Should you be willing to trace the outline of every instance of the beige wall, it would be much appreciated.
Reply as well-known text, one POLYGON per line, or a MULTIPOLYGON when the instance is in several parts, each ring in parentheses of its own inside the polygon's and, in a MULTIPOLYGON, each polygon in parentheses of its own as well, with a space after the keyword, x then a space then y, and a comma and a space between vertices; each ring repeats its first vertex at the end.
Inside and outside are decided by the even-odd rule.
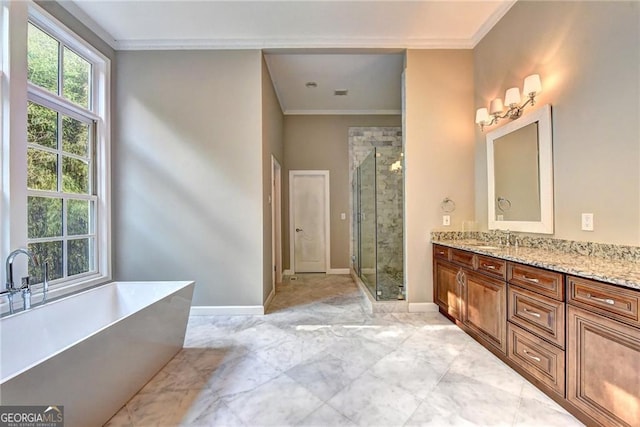
POLYGON ((433 302, 432 252, 429 233, 435 229, 442 229, 442 216, 441 203, 447 196, 455 202, 457 208, 451 214, 451 229, 460 229, 462 221, 474 219, 473 154, 474 135, 473 72, 473 56, 471 50, 408 50, 405 77, 406 100, 405 104, 405 222, 406 284, 409 303, 433 302))
POLYGON ((289 115, 284 118, 284 157, 283 180, 283 260, 285 270, 290 268, 288 208, 289 204, 288 193, 289 183, 288 178, 289 170, 329 170, 330 178, 331 268, 350 268, 350 249, 349 213, 351 209, 349 202, 349 163, 348 128, 359 126, 401 126, 401 116, 334 116, 330 115, 320 116, 289 115), (346 214, 345 221, 340 218, 341 212, 346 214))
MULTIPOLYGON (((640 10, 640 2, 540 2, 518 1, 474 49, 476 107, 486 106, 492 98, 503 97, 506 89, 513 86, 522 86, 523 77, 533 73, 541 74, 543 89, 537 105, 552 104, 555 205, 555 238, 640 245, 640 10), (594 213, 594 232, 580 231, 582 212, 594 213)), ((479 223, 487 227, 487 188, 485 135, 476 130, 476 212, 479 223)))
POLYGON ((263 301, 266 301, 273 289, 272 278, 273 274, 272 255, 272 206, 270 202, 272 169, 271 156, 274 156, 281 166, 284 158, 283 151, 283 116, 264 57, 261 61, 262 107, 262 174, 263 234, 263 301))
POLYGON ((118 52, 116 69, 118 102, 113 157, 113 226, 115 279, 120 280, 197 280, 193 304, 201 306, 226 306, 230 305, 261 306, 263 302, 263 155, 261 52, 256 50, 240 51, 152 51, 118 52))

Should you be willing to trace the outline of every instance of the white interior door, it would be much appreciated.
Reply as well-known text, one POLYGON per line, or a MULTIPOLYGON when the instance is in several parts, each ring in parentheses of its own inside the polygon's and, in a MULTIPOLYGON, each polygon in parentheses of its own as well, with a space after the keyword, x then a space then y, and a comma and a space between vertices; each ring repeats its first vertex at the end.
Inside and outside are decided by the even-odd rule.
POLYGON ((291 238, 292 268, 296 273, 313 272, 326 272, 327 268, 329 241, 328 242, 329 218, 328 212, 329 202, 328 186, 329 176, 328 171, 290 171, 290 211, 291 238))

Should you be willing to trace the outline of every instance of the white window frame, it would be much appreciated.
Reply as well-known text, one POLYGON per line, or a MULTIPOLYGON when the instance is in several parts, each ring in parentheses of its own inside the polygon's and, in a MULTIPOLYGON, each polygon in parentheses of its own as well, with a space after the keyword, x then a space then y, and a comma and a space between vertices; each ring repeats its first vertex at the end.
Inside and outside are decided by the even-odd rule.
MULTIPOLYGON (((96 122, 94 164, 96 170, 95 189, 96 201, 95 246, 95 272, 52 281, 49 294, 51 298, 107 282, 112 280, 111 249, 111 182, 110 135, 111 131, 110 112, 110 60, 39 6, 31 1, 21 2, 0 0, 2 25, 2 66, 0 71, 2 102, 1 108, 0 161, 2 168, 0 179, 2 194, 0 201, 0 269, 3 289, 6 274, 4 261, 12 249, 27 247, 27 197, 30 193, 27 189, 27 122, 26 105, 29 98, 44 106, 58 103, 61 97, 27 82, 27 24, 31 22, 61 41, 92 63, 92 80, 91 111, 64 101, 69 110, 92 118, 96 122)), ((26 276, 26 257, 19 257, 15 265, 15 277, 26 276)), ((32 287, 35 304, 39 301, 39 285, 32 287)), ((35 278, 35 282, 40 282, 40 278, 35 278)), ((0 304, 5 305, 5 297, 0 304)))

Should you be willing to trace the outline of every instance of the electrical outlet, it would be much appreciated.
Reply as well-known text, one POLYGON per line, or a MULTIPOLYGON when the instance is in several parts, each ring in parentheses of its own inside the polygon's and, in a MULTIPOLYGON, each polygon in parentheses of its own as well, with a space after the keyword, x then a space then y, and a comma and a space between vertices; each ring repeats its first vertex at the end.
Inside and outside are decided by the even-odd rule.
POLYGON ((340 214, 341 220, 345 220, 346 218, 346 213, 342 213, 340 214))
POLYGON ((450 224, 450 215, 443 215, 442 220, 442 225, 445 226, 449 226, 450 224))
POLYGON ((583 231, 593 231, 594 229, 594 218, 593 213, 582 213, 582 225, 581 227, 583 231))

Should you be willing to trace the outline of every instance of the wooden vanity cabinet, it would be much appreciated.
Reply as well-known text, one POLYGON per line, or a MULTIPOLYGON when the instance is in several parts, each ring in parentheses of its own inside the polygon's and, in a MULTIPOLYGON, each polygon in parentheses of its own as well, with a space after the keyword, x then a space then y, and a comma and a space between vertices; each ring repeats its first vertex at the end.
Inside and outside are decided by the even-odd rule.
POLYGON ((506 354, 506 262, 498 259, 438 245, 434 245, 434 300, 439 307, 440 311, 457 321, 470 334, 483 343, 501 354, 506 354))
POLYGON ((461 274, 461 268, 456 266, 449 262, 438 259, 434 259, 434 299, 440 310, 456 320, 461 320, 460 313, 460 285, 459 278, 461 274))
POLYGON ((442 312, 453 318, 460 327, 589 426, 622 427, 640 427, 640 290, 617 286, 479 254, 434 244, 434 299, 442 312))
POLYGON ((434 288, 434 301, 439 307, 439 311, 445 314, 455 320, 460 320, 460 308, 461 304, 460 297, 460 283, 459 278, 461 273, 461 267, 452 263, 451 258, 453 249, 449 247, 433 244, 433 266, 434 288))
POLYGON ((565 305, 562 301, 558 301, 538 294, 534 292, 510 284, 508 291, 508 318, 509 322, 522 328, 555 345, 564 350, 565 346, 565 305))
POLYGON ((562 274, 531 266, 510 262, 507 269, 508 287, 508 359, 520 370, 537 380, 540 387, 560 398, 565 399, 565 327, 564 278, 562 274))
POLYGON ((567 400, 576 407, 603 426, 640 426, 640 323, 637 316, 637 302, 640 297, 639 292, 585 279, 569 277, 567 281, 568 304, 567 313, 567 400))
POLYGON ((464 270, 462 283, 462 322, 472 335, 478 339, 492 346, 502 354, 506 354, 506 285, 504 281, 475 272, 464 270))

